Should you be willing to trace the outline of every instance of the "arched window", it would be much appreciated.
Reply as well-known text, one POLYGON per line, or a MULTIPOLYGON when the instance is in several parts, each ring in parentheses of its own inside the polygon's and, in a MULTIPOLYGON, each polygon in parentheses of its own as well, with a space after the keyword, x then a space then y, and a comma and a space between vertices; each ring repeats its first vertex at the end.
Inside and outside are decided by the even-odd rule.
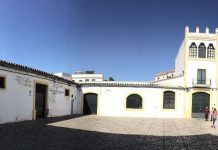
POLYGON ((206 48, 204 44, 205 43, 201 43, 199 46, 198 51, 198 57, 201 58, 206 58, 206 48))
POLYGON ((208 48, 207 49, 207 58, 211 59, 215 59, 215 47, 214 49, 213 44, 209 44, 208 48))
POLYGON ((189 48, 189 57, 194 58, 198 57, 197 56, 197 47, 195 43, 192 43, 190 47, 189 48))
POLYGON ((163 101, 163 109, 175 109, 175 92, 170 91, 166 91, 164 92, 163 101))
POLYGON ((140 95, 136 94, 132 94, 128 96, 126 102, 126 108, 143 109, 142 108, 142 97, 140 95))

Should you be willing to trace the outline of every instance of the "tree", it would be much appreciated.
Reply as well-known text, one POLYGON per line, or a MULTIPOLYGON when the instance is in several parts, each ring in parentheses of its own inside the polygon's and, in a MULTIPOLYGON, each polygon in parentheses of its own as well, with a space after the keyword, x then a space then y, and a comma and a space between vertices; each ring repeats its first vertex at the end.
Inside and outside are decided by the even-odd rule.
POLYGON ((109 77, 108 81, 109 80, 110 81, 114 81, 114 78, 113 77, 109 77))

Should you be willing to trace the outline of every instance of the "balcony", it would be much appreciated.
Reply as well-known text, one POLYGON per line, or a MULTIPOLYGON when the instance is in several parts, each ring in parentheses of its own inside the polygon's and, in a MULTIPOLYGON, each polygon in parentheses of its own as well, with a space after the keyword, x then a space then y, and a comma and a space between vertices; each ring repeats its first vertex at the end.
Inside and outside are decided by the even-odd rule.
POLYGON ((211 79, 201 79, 193 78, 192 82, 192 86, 195 87, 210 87, 211 85, 211 79))

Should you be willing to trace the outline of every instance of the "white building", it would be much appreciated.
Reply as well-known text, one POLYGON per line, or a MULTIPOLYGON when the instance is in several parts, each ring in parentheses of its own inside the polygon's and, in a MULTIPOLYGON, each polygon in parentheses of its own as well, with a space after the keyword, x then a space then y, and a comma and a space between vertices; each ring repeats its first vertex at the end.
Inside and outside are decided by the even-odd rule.
POLYGON ((77 71, 73 74, 65 73, 61 72, 57 73, 54 73, 54 75, 61 77, 68 80, 72 80, 72 81, 77 83, 84 82, 94 82, 103 81, 104 79, 104 78, 103 74, 97 74, 93 71, 77 71))
POLYGON ((60 77, 31 68, 3 61, 0 61, 0 123, 35 119, 38 117, 50 117, 80 113, 89 114, 95 114, 105 116, 123 116, 146 117, 186 118, 198 117, 202 117, 204 107, 209 106, 209 108, 218 106, 218 59, 217 55, 218 39, 218 29, 215 30, 215 33, 210 33, 207 27, 205 33, 200 33, 198 26, 195 32, 190 32, 186 26, 184 39, 178 51, 175 61, 175 70, 168 71, 163 74, 158 74, 153 82, 139 82, 103 81, 103 74, 98 75, 87 73, 81 73, 70 76, 69 74, 56 74, 62 77, 60 77), (165 77, 163 80, 161 77, 165 77))
POLYGON ((103 74, 97 74, 93 71, 79 71, 75 72, 75 74, 72 74, 72 81, 79 83, 80 82, 96 82, 103 81, 104 79, 104 78, 103 74))
POLYGON ((158 73, 155 77, 155 81, 164 80, 170 78, 174 78, 175 76, 175 69, 172 69, 166 72, 164 72, 158 73))
POLYGON ((45 72, 34 69, 29 67, 3 61, 0 60, 0 123, 11 122, 25 120, 34 120, 43 117, 43 118, 50 117, 60 116, 81 113, 81 107, 80 105, 81 101, 80 96, 79 85, 69 80, 64 79, 45 72))
POLYGON ((68 80, 72 80, 72 74, 60 72, 58 73, 54 73, 54 75, 55 75, 68 80))
POLYGON ((175 72, 173 71, 167 72, 163 74, 159 74, 155 80, 149 84, 137 83, 123 83, 119 82, 97 83, 87 83, 81 84, 83 95, 83 113, 97 113, 98 115, 117 116, 153 117, 169 117, 180 118, 203 117, 203 109, 207 106, 212 107, 216 106, 218 101, 217 99, 218 93, 217 91, 218 77, 217 73, 218 69, 218 59, 216 50, 218 46, 218 29, 215 30, 215 33, 209 33, 209 29, 207 27, 205 33, 200 33, 198 26, 195 32, 189 32, 189 28, 186 26, 184 39, 181 45, 175 60, 175 72), (92 109, 90 111, 86 111, 89 104, 92 109), (164 79, 160 79, 160 77, 164 77, 164 79))

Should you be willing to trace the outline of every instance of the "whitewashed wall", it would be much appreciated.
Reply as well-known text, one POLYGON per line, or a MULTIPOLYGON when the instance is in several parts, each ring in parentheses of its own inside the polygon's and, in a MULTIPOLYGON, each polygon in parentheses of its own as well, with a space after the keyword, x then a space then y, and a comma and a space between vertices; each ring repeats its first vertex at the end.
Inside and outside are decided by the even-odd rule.
POLYGON ((175 76, 178 76, 183 75, 184 67, 184 61, 185 47, 185 41, 184 39, 178 51, 175 61, 175 76))
POLYGON ((154 82, 154 83, 159 85, 162 86, 174 86, 179 87, 177 86, 183 87, 184 83, 184 76, 179 77, 171 78, 164 80, 162 80, 154 82))
POLYGON ((48 117, 68 115, 72 113, 81 113, 81 109, 75 109, 77 107, 81 108, 80 103, 81 97, 80 99, 80 94, 76 93, 78 92, 77 88, 73 85, 69 86, 65 84, 52 81, 45 79, 43 79, 39 76, 32 74, 15 70, 14 69, 4 68, 0 65, 0 76, 6 76, 6 89, 0 89, 0 123, 11 122, 25 120, 32 120, 33 116, 34 87, 35 81, 44 83, 48 84, 48 104, 49 112, 48 117), (64 94, 65 88, 70 89, 70 96, 66 97, 64 94), (73 98, 74 98, 74 110, 71 109, 71 103, 73 98), (1 69, 9 70, 10 71, 5 71, 1 69), (72 98, 71 95, 76 96, 72 98), (13 73, 17 71, 19 73, 13 73))
POLYGON ((184 91, 182 90, 171 90, 169 91, 174 91, 176 96, 176 109, 174 110, 164 110, 162 109, 163 103, 163 92, 168 90, 169 89, 153 88, 142 88, 120 87, 82 87, 83 94, 90 93, 94 93, 98 94, 98 115, 107 116, 122 116, 143 117, 155 117, 160 118, 158 117, 173 118, 183 118, 184 116, 184 91), (126 98, 131 94, 138 94, 142 97, 143 101, 143 109, 139 109, 135 110, 131 109, 126 109, 126 98))
POLYGON ((29 78, 30 77, 24 75, 20 75, 13 73, 2 71, 0 69, 0 75, 2 75, 6 77, 6 89, 0 89, 0 123, 9 122, 11 122, 23 120, 30 120, 32 119, 33 101, 33 92, 32 94, 33 88, 33 80, 29 78), (30 93, 29 91, 31 91, 31 95, 30 93))
POLYGON ((216 62, 210 61, 200 61, 188 60, 187 67, 187 71, 188 75, 187 80, 187 85, 188 87, 192 87, 192 80, 197 78, 197 70, 200 69, 206 69, 206 77, 207 79, 211 79, 212 83, 211 81, 211 87, 214 88, 216 87, 216 62))

